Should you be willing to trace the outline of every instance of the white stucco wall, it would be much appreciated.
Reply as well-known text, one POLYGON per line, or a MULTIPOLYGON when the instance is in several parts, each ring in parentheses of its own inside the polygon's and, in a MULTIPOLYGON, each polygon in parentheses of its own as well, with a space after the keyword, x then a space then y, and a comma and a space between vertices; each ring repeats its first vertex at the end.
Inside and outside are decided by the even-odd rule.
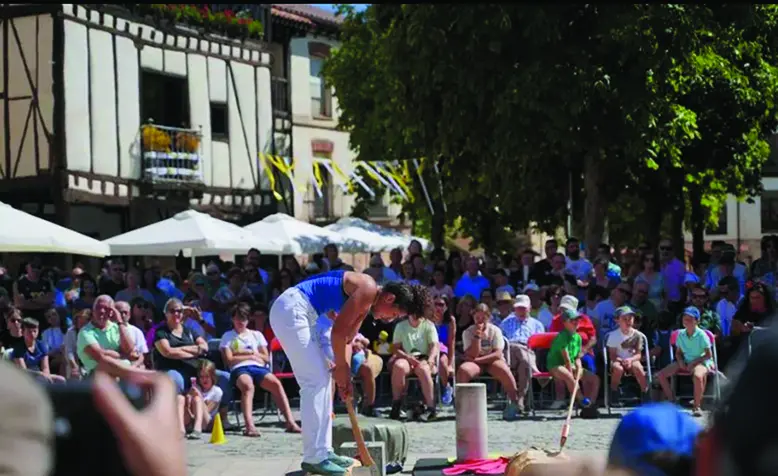
MULTIPOLYGON (((261 169, 258 165, 258 152, 271 149, 272 112, 269 64, 269 54, 243 51, 241 58, 237 48, 213 42, 204 43, 213 51, 236 59, 232 60, 206 56, 205 51, 197 50, 196 42, 184 33, 167 37, 168 44, 187 51, 175 51, 165 48, 163 36, 153 28, 116 18, 116 26, 132 35, 141 34, 144 39, 154 42, 158 47, 146 45, 139 50, 133 39, 96 29, 65 19, 65 84, 66 145, 68 169, 130 179, 139 179, 141 174, 139 142, 141 125, 139 76, 144 69, 187 79, 192 129, 202 129, 202 161, 203 178, 206 186, 248 190, 255 189, 260 181, 261 169), (226 141, 211 141, 210 101, 227 102, 229 133, 226 141), (114 56, 117 61, 117 75, 113 72, 114 56)), ((93 23, 102 22, 98 14, 65 4, 65 13, 93 23)), ((103 15, 102 24, 112 24, 111 15, 103 15)))
MULTIPOLYGON (((336 130, 339 111, 337 97, 332 97, 332 107, 333 115, 332 119, 314 118, 311 113, 310 82, 310 66, 309 43, 314 42, 337 47, 337 42, 326 38, 309 35, 308 37, 292 39, 290 43, 290 74, 291 104, 293 127, 292 132, 293 154, 298 164, 295 176, 297 184, 309 184, 312 177, 312 166, 313 158, 312 141, 328 141, 333 144, 332 159, 346 175, 352 172, 356 154, 349 148, 349 134, 336 130)), ((355 200, 335 185, 333 191, 333 217, 348 216, 355 200)), ((308 195, 304 190, 299 190, 295 197, 295 217, 302 220, 310 220, 311 206, 305 202, 308 195)), ((389 215, 394 217, 400 213, 400 205, 390 204, 389 215)))

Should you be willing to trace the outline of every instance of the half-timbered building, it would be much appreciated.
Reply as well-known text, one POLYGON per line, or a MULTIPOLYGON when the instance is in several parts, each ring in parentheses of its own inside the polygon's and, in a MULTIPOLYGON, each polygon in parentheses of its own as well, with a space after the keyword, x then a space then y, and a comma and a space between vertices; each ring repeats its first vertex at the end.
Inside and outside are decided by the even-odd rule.
MULTIPOLYGON (((2 6, 2 59, 0 95, 0 200, 87 234, 104 238, 159 220, 191 206, 244 221, 276 210, 276 202, 265 189, 257 154, 273 150, 274 125, 271 98, 271 57, 256 27, 253 41, 244 30, 225 28, 214 30, 186 16, 190 11, 177 11, 178 17, 157 15, 130 5, 20 4, 2 6)), ((262 24, 267 16, 232 20, 239 26, 262 24)), ((269 12, 269 6, 255 9, 261 15, 269 12)))

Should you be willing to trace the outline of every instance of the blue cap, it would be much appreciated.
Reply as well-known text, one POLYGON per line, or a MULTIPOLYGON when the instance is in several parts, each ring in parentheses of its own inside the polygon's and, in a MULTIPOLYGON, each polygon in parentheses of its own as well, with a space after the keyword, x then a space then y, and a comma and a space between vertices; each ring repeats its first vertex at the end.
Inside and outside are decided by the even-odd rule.
POLYGON ((680 456, 693 457, 696 439, 702 428, 691 416, 674 404, 664 402, 643 405, 623 417, 614 434, 609 451, 608 460, 609 465, 634 471, 641 475, 663 475, 664 473, 644 459, 648 456, 655 453, 669 452, 680 456))
POLYGON ((688 315, 692 317, 696 320, 699 321, 701 317, 699 310, 695 307, 694 306, 690 306, 686 308, 685 308, 683 312, 683 315, 688 315))

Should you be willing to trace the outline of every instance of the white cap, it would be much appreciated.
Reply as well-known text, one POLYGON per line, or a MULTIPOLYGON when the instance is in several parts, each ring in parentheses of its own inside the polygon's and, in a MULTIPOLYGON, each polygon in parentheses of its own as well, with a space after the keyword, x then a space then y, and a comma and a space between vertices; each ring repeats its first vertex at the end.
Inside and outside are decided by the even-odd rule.
POLYGON ((526 309, 531 309, 530 297, 524 294, 520 294, 522 295, 517 295, 513 305, 514 308, 521 307, 525 308, 526 309))
POLYGON ((573 311, 577 311, 579 302, 577 298, 572 295, 566 295, 561 298, 560 304, 560 308, 564 309, 568 309, 573 311))

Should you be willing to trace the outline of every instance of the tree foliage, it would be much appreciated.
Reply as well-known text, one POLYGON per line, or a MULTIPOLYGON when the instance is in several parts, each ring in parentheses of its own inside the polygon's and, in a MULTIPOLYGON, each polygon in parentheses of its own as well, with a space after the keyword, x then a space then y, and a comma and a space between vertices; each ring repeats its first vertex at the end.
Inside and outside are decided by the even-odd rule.
MULTIPOLYGON (((565 221, 569 177, 575 177, 574 202, 583 197, 586 237, 590 247, 601 240, 608 211, 626 193, 640 198, 663 213, 672 207, 684 211, 683 197, 696 190, 702 204, 713 212, 728 192, 744 197, 759 193, 760 171, 768 153, 767 136, 775 129, 776 47, 776 5, 583 4, 505 5, 468 4, 454 8, 425 4, 375 4, 363 12, 347 12, 340 46, 325 67, 326 77, 335 87, 341 110, 340 125, 351 133, 351 143, 363 161, 420 158, 439 163, 444 191, 434 198, 448 204, 447 224, 460 218, 465 230, 488 249, 496 246, 504 237, 533 223, 550 232, 565 221)), ((427 207, 422 199, 414 206, 427 207)))

